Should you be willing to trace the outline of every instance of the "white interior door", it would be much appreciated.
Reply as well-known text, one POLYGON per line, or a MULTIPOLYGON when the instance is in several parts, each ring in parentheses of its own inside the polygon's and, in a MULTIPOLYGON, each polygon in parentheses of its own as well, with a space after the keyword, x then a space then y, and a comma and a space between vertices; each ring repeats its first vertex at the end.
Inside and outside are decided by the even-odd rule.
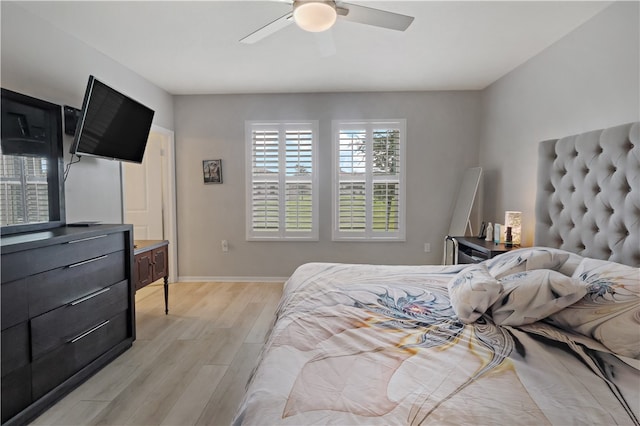
POLYGON ((122 214, 124 223, 134 224, 134 238, 139 240, 146 239, 161 239, 169 241, 169 282, 175 282, 178 276, 177 261, 177 242, 175 168, 175 141, 173 132, 153 124, 152 126, 142 165, 122 162, 122 214))
POLYGON ((163 145, 163 136, 151 131, 142 164, 128 163, 123 163, 124 182, 125 222, 134 225, 134 240, 165 240, 163 222, 163 199, 164 165, 163 156, 166 149, 163 145))

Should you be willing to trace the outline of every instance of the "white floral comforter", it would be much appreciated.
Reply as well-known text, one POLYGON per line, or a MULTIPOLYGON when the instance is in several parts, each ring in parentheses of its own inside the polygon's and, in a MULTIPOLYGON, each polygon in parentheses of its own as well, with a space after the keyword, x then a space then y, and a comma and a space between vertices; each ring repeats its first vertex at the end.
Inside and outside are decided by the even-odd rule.
POLYGON ((595 339, 565 331, 541 321, 516 327, 495 325, 489 311, 468 325, 460 321, 450 303, 447 287, 463 266, 380 266, 313 263, 301 266, 287 282, 275 324, 248 387, 234 424, 290 425, 359 424, 400 425, 439 424, 464 425, 623 424, 638 425, 640 406, 640 364, 638 360, 617 355, 595 339))

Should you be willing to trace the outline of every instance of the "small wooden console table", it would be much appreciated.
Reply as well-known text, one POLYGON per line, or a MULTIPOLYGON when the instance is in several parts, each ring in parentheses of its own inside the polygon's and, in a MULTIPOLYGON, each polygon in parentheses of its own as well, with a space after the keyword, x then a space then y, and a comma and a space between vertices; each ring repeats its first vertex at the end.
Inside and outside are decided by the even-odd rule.
POLYGON ((168 314, 168 277, 169 273, 168 262, 168 246, 169 242, 166 240, 134 240, 134 282, 136 291, 152 283, 161 278, 164 278, 164 286, 165 314, 168 314))

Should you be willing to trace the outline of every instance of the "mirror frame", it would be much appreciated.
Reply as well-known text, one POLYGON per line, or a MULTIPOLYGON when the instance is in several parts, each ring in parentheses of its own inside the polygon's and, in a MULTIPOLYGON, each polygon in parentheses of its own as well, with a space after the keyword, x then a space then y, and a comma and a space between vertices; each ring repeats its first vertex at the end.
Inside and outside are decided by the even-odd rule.
POLYGON ((64 164, 62 128, 62 106, 3 88, 1 88, 1 100, 2 110, 9 108, 11 104, 20 104, 43 110, 48 117, 50 140, 50 146, 48 152, 48 159, 51 166, 47 173, 49 212, 49 221, 9 225, 0 227, 0 234, 5 235, 50 229, 65 226, 64 164))

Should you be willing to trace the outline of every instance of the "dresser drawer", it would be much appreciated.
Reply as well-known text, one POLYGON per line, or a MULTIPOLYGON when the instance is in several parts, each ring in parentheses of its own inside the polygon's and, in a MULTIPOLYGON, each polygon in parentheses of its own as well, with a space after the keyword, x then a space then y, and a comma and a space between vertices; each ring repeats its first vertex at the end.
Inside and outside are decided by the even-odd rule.
POLYGON ((37 359, 57 347, 71 341, 89 330, 128 308, 129 299, 128 294, 129 288, 127 279, 119 283, 102 289, 74 301, 66 305, 31 319, 31 343, 32 359, 37 359))
POLYGON ((1 366, 2 382, 7 374, 15 370, 28 364, 30 360, 29 351, 29 330, 27 321, 6 329, 1 332, 1 366))
POLYGON ((28 319, 28 308, 27 285, 19 281, 5 283, 3 282, 0 288, 1 316, 0 325, 3 330, 28 319))
POLYGON ((34 399, 38 399, 49 391, 63 382, 79 370, 128 337, 128 328, 127 323, 128 311, 124 311, 89 330, 83 335, 77 337, 61 346, 32 363, 32 391, 34 399))
POLYGON ((34 249, 3 254, 1 262, 3 283, 19 279, 34 274, 70 265, 117 251, 124 250, 125 244, 124 232, 82 238, 64 243, 34 249))
POLYGON ((124 251, 118 251, 87 260, 79 264, 68 266, 28 277, 19 281, 27 284, 29 299, 29 315, 34 317, 97 291, 125 279, 127 275, 125 269, 126 261, 124 251))
POLYGON ((3 423, 30 405, 32 401, 31 394, 31 365, 26 365, 14 371, 3 376, 1 382, 1 421, 3 423))

